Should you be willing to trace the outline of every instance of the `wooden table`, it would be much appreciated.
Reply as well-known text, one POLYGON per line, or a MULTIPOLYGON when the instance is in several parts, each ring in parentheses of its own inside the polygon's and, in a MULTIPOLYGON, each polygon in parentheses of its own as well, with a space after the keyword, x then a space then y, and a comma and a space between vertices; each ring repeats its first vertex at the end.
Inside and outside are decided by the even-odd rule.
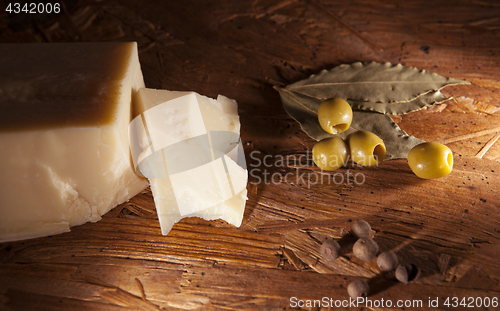
MULTIPOLYGON (((56 20, 13 34, 2 15, 0 42, 138 41, 143 72, 147 87, 174 90, 191 90, 213 97, 221 94, 238 100, 242 138, 250 171, 249 196, 242 226, 237 229, 223 222, 186 219, 175 225, 169 236, 162 236, 149 189, 105 215, 101 221, 72 228, 71 233, 25 241, 0 244, 0 305, 2 310, 285 310, 303 304, 303 310, 320 310, 317 300, 334 304, 349 299, 346 288, 352 280, 363 279, 371 284, 370 300, 393 302, 393 311, 397 301, 415 300, 427 308, 430 300, 439 299, 439 310, 472 310, 466 307, 445 308, 447 296, 452 306, 453 296, 469 305, 470 299, 500 299, 500 200, 498 196, 500 164, 500 4, 497 0, 401 1, 366 0, 340 1, 312 0, 200 1, 83 1, 56 20), (323 69, 358 61, 396 62, 471 82, 473 84, 444 88, 444 93, 455 98, 422 111, 392 117, 404 131, 421 139, 444 142, 453 150, 455 162, 453 174, 437 180, 421 180, 413 175, 404 159, 385 161, 376 168, 351 167, 351 172, 365 175, 364 183, 311 184, 308 175, 319 171, 307 157, 314 143, 285 112, 274 86, 291 84, 323 69), (353 239, 349 231, 354 220, 363 219, 371 224, 381 250, 395 250, 403 263, 413 263, 421 269, 420 279, 407 285, 395 281, 391 274, 382 274, 374 261, 363 262, 352 256, 353 239), (331 263, 319 256, 319 245, 328 237, 338 239, 344 247, 340 258, 331 263), (285 183, 279 179, 290 172, 297 177, 285 183), (274 180, 263 181, 264 174, 274 175, 274 180), (269 167, 258 163, 266 158, 269 167), (280 156, 287 161, 275 163, 280 156), (291 161, 302 156, 302 162, 291 161)), ((339 309, 350 310, 361 309, 350 305, 339 309)), ((383 310, 380 304, 369 309, 383 310)))

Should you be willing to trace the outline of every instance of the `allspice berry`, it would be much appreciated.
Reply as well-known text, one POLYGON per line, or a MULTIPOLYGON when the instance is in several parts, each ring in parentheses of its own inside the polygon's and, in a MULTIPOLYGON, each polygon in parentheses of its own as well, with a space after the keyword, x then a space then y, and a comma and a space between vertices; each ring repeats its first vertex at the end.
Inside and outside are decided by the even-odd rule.
POLYGON ((363 220, 357 220, 352 226, 352 232, 356 237, 361 238, 368 238, 371 232, 371 227, 369 223, 363 220))
POLYGON ((367 297, 369 292, 369 286, 367 282, 363 280, 357 280, 352 282, 348 285, 347 289, 349 296, 355 299, 359 297, 367 297))
POLYGON ((398 263, 398 258, 397 256, 394 252, 390 251, 384 251, 378 256, 377 260, 377 264, 379 267, 381 271, 388 272, 393 270, 397 267, 398 263))
POLYGON ((420 270, 416 265, 412 264, 403 265, 401 264, 396 268, 395 275, 396 279, 406 284, 410 282, 414 281, 418 279, 420 275, 420 270))
POLYGON ((323 258, 329 261, 332 261, 339 257, 341 247, 340 246, 337 241, 336 241, 332 239, 328 239, 321 245, 320 249, 320 253, 323 258))
POLYGON ((369 261, 376 256, 379 250, 378 244, 372 239, 370 238, 361 238, 357 240, 353 246, 353 252, 354 256, 361 260, 365 261, 369 261))

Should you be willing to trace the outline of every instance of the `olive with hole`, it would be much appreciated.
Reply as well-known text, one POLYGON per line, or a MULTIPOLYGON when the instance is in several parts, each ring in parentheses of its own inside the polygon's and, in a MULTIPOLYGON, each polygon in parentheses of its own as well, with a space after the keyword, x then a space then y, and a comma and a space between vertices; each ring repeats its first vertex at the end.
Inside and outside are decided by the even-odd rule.
POLYGON ((335 170, 343 166, 346 161, 347 161, 349 152, 348 151, 348 147, 346 143, 342 138, 338 137, 330 137, 325 139, 324 139, 314 145, 312 152, 313 160, 316 165, 323 170, 335 170))
POLYGON ((382 139, 376 135, 370 132, 366 131, 357 131, 347 136, 348 143, 350 150, 350 155, 352 160, 356 163, 363 166, 374 166, 382 162, 386 154, 386 148, 384 143, 382 139))
POLYGON ((446 146, 436 142, 426 142, 413 147, 408 154, 407 159, 408 159, 408 163, 411 169, 418 177, 426 179, 436 179, 447 175, 453 170, 453 152, 446 146))
POLYGON ((332 98, 322 102, 318 109, 318 120, 322 128, 327 132, 333 134, 337 134, 342 132, 348 129, 352 121, 353 115, 352 109, 350 105, 344 100, 340 98, 332 98))

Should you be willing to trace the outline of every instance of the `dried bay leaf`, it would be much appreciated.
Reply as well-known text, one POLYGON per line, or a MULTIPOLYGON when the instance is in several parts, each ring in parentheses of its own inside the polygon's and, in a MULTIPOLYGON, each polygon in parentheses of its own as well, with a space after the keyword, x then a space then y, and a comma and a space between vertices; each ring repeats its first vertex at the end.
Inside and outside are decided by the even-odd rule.
POLYGON ((322 129, 319 123, 317 114, 319 105, 321 100, 309 97, 289 91, 286 89, 279 89, 280 96, 285 110, 289 115, 301 125, 302 130, 312 138, 316 139, 318 141, 331 136, 331 135, 322 129))
POLYGON ((307 96, 323 100, 334 97, 338 97, 355 102, 371 102, 375 104, 356 105, 360 109, 364 109, 378 111, 382 113, 402 114, 419 109, 426 105, 434 103, 433 96, 437 96, 436 101, 442 101, 440 93, 431 94, 448 85, 463 84, 469 84, 469 82, 451 78, 446 78, 437 74, 419 70, 413 67, 407 67, 400 64, 394 65, 387 63, 382 64, 376 62, 366 63, 356 62, 358 63, 340 65, 328 71, 324 70, 315 75, 287 86, 287 90, 307 96), (402 104, 414 100, 411 105, 402 104), (418 98, 425 94, 429 94, 428 97, 418 98))
POLYGON ((374 111, 387 114, 396 115, 401 114, 401 111, 405 111, 405 113, 416 111, 422 109, 423 107, 439 103, 449 99, 445 96, 439 91, 432 91, 425 94, 419 96, 409 101, 386 103, 378 102, 374 102, 355 100, 348 100, 349 104, 351 105, 352 109, 374 111))
MULTIPOLYGON (((380 113, 367 111, 353 110, 353 120, 349 129, 336 135, 345 139, 350 134, 358 130, 364 130, 372 132, 381 138, 384 142, 386 146, 386 159, 405 158, 410 150, 415 146, 425 141, 423 141, 407 134, 387 115, 380 113)), ((320 125, 317 116, 317 110, 322 100, 306 96, 292 92, 285 88, 280 90, 280 94, 284 107, 288 114, 298 122, 303 130, 311 137, 319 141, 325 138, 335 136, 323 130, 320 125)))
POLYGON ((387 114, 402 114, 418 110, 426 106, 441 102, 448 99, 440 91, 444 86, 458 84, 471 84, 466 81, 443 77, 437 74, 419 70, 415 68, 387 63, 362 63, 358 62, 349 65, 345 64, 336 67, 329 71, 324 70, 318 74, 292 84, 283 88, 276 88, 279 92, 284 107, 288 114, 297 121, 308 135, 318 141, 333 136, 322 129, 318 121, 317 113, 320 103, 328 98, 337 97, 346 99, 353 108, 353 121, 349 129, 337 135, 344 138, 356 130, 364 130, 372 132, 379 136, 385 143, 387 151, 385 159, 405 158, 412 147, 424 141, 406 134, 387 114))
POLYGON ((398 126, 389 116, 384 114, 357 110, 353 112, 353 119, 357 119, 352 123, 350 128, 351 132, 344 132, 339 135, 345 139, 348 135, 356 130, 364 130, 369 131, 377 135, 384 141, 386 148, 386 159, 406 158, 410 150, 417 145, 424 142, 424 141, 409 135, 398 126))

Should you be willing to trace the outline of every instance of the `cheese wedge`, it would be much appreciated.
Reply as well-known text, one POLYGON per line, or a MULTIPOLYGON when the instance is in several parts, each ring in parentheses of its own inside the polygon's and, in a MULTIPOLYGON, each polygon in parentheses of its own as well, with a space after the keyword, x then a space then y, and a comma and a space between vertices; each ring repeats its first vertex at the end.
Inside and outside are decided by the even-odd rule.
POLYGON ((101 216, 117 205, 129 199, 147 187, 147 180, 136 175, 131 163, 127 130, 131 117, 131 98, 138 89, 145 87, 139 63, 136 43, 57 43, 53 44, 0 44, 0 175, 0 242, 40 237, 69 231, 71 226, 99 220, 101 216))
POLYGON ((144 88, 139 90, 134 101, 134 115, 138 116, 132 121, 129 132, 133 162, 138 173, 149 178, 150 183, 163 235, 167 235, 174 224, 183 218, 197 216, 207 220, 222 219, 236 226, 241 226, 246 200, 248 175, 243 151, 239 135, 240 126, 236 102, 220 95, 216 100, 191 92, 182 92, 148 89, 144 88))

